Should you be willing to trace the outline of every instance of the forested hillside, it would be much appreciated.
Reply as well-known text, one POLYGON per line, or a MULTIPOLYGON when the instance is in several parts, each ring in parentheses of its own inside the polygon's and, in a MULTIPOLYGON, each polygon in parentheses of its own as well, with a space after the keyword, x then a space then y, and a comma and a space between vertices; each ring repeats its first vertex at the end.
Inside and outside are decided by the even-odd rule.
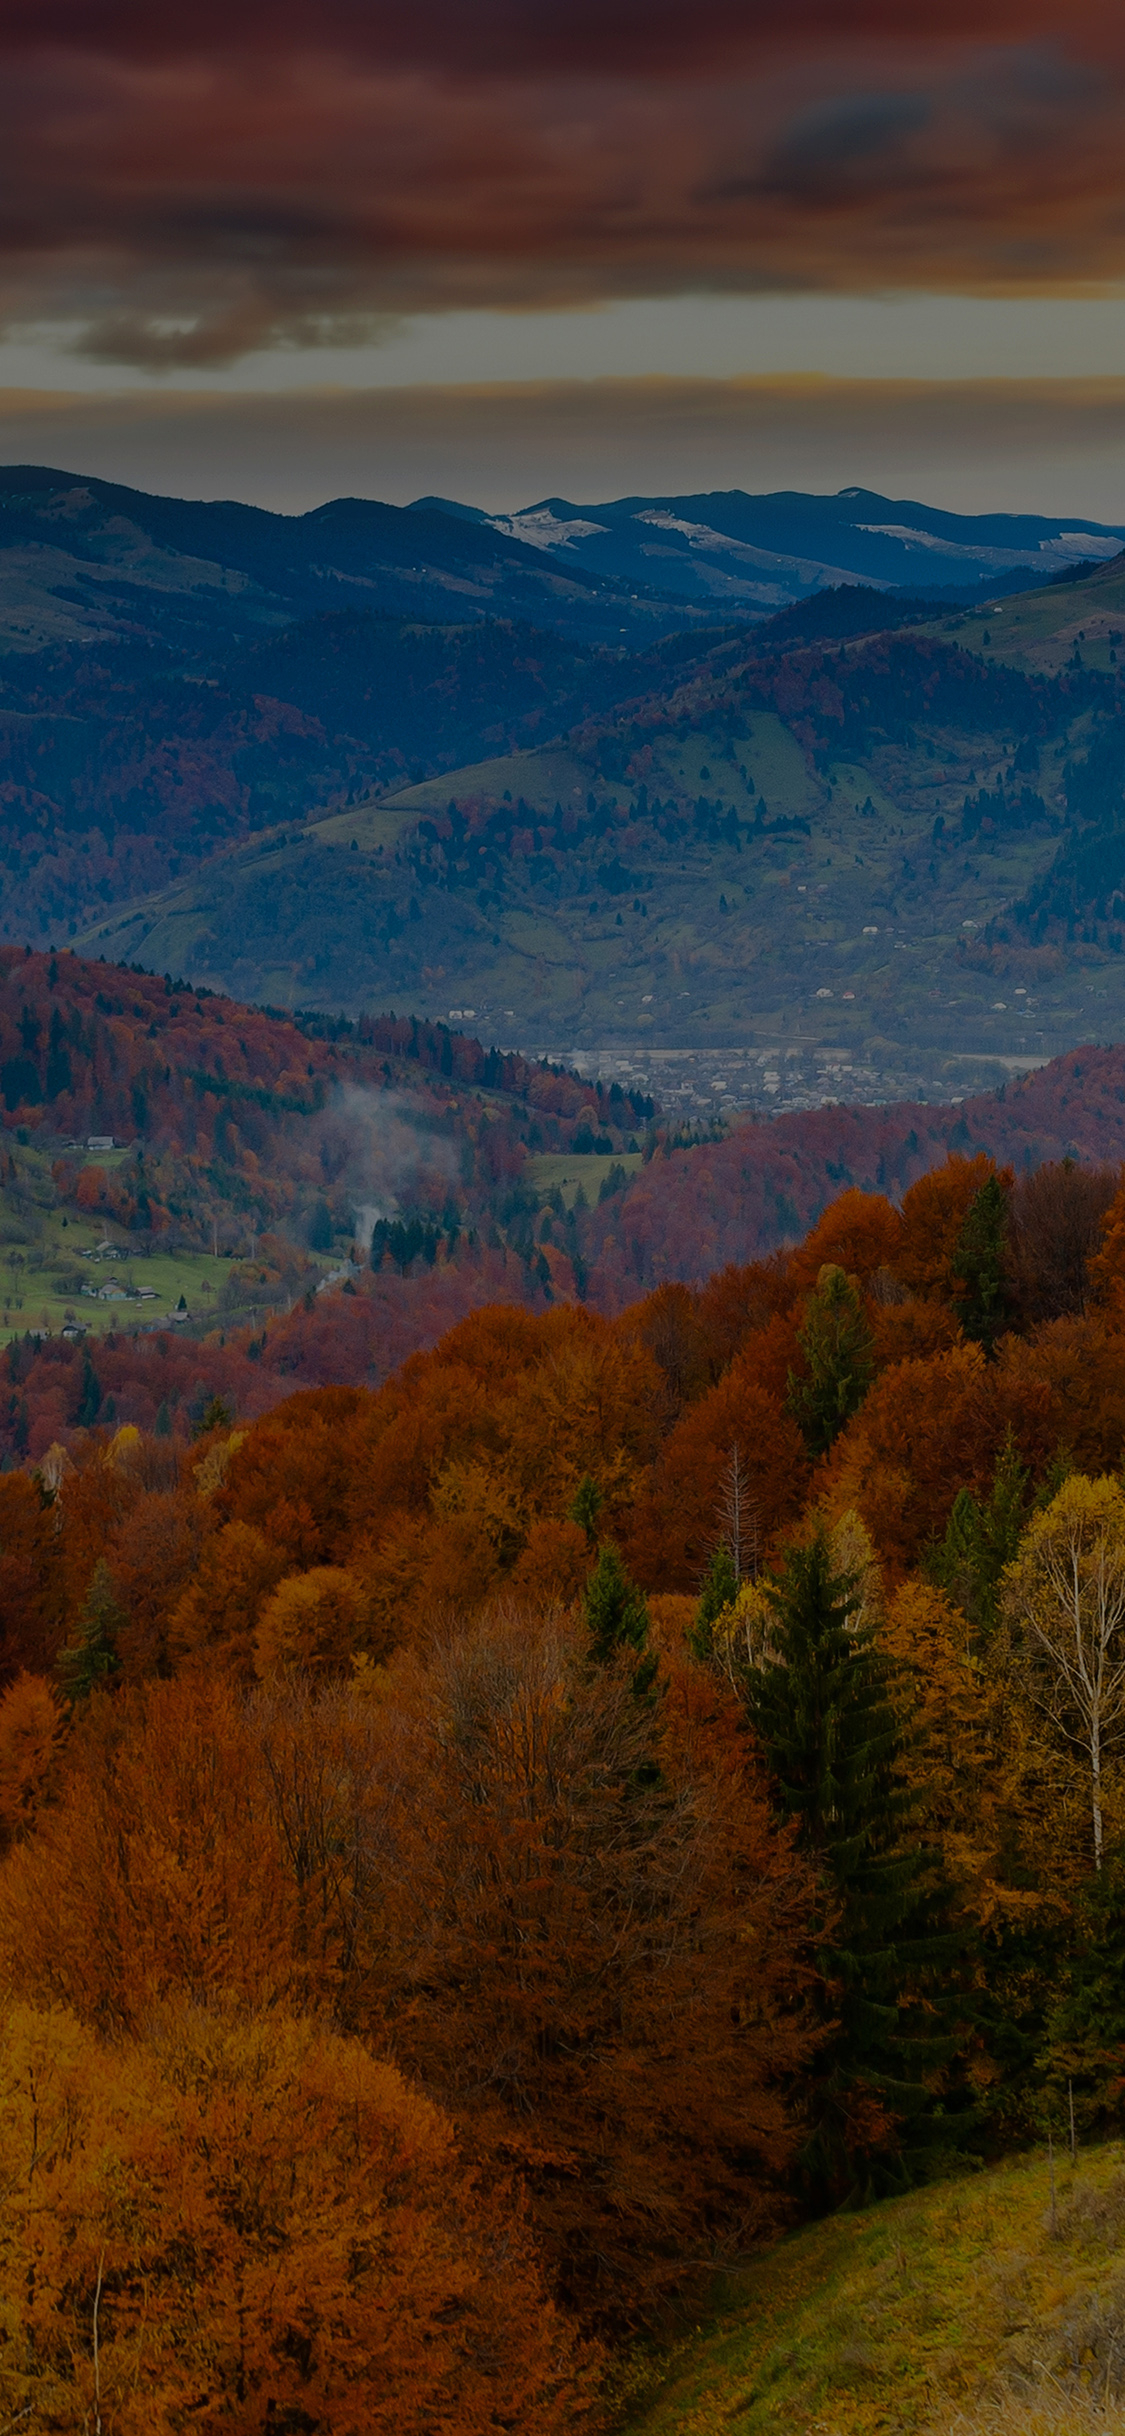
POLYGON ((33 1457, 102 1410, 150 1428, 159 1412, 183 1436, 216 1394, 242 1414, 260 1414, 297 1384, 379 1386, 401 1361, 479 1305, 501 1299, 538 1311, 574 1301, 611 1314, 661 1280, 695 1282, 791 1243, 846 1186, 898 1196, 950 1154, 991 1156, 1022 1174, 1046 1161, 1117 1166, 1125 1156, 1125 1050, 1086 1049, 959 1107, 826 1108, 694 1132, 640 1094, 487 1049, 467 1035, 401 1017, 291 1020, 126 968, 9 950, 0 952, 0 1329, 14 1338, 9 1396, 0 1398, 0 1461, 33 1457))
POLYGON ((614 704, 547 740, 345 807, 301 835, 277 830, 224 863, 136 903, 86 936, 101 951, 168 964, 243 995, 356 1009, 390 989, 433 1017, 465 1000, 507 1041, 599 1051, 744 1042, 757 1060, 743 1087, 760 1106, 786 1091, 790 1057, 832 1051, 868 1097, 950 1097, 984 1078, 979 1060, 1041 1058, 1085 1038, 1112 1036, 1125 1016, 1125 977, 1116 894, 1122 813, 1118 641, 1125 633, 1125 581, 1116 562, 989 610, 934 615, 917 603, 909 625, 874 592, 830 591, 756 630, 697 637, 621 666, 614 704))
MULTIPOLYGON (((11 2334, 0 2350, 0 2400, 46 2426, 112 2412, 126 2436, 181 2424, 310 2427, 562 2431, 608 2425, 622 2353, 698 2309, 711 2275, 792 2225, 1054 2137, 1087 2143, 1120 2126, 1125 2027, 1118 1971, 1125 1889, 1125 1193, 1119 1164, 1004 1165, 954 1154, 893 1198, 848 1187, 788 1251, 659 1288, 613 1318, 575 1303, 477 1308, 382 1385, 306 1388, 262 1414, 184 1392, 222 1347, 145 1340, 143 1359, 189 1409, 142 1410, 116 1340, 84 1350, 94 1409, 0 1475, 0 1981, 5 1997, 0 2248, 11 2334)), ((788 2353, 777 2369, 804 2395, 816 2365, 788 2353)), ((28 1356, 49 1368, 52 1346, 9 1350, 13 1397, 28 1356)))

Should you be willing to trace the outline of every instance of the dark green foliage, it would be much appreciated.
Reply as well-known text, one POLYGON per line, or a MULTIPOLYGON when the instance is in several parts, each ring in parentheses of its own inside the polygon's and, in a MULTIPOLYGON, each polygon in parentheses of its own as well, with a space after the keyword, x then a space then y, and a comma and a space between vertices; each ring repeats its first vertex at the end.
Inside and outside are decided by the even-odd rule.
POLYGON ((802 1432, 811 1455, 815 1458, 827 1452, 841 1429, 862 1404, 874 1374, 872 1337, 855 1287, 842 1269, 830 1264, 823 1269, 808 1303, 798 1337, 806 1365, 806 1375, 789 1374, 786 1404, 802 1432))
POLYGON ((193 1431, 193 1437, 198 1437, 217 1430, 229 1430, 233 1425, 235 1416, 233 1406, 219 1395, 213 1395, 204 1403, 197 1425, 193 1431))
POLYGON ((979 1502, 968 1489, 960 1489, 951 1510, 944 1538, 927 1553, 926 1567, 931 1579, 947 1592, 982 1637, 991 1633, 997 1621, 999 1584, 1005 1566, 1015 1558, 1028 1507, 1029 1479, 1010 1434, 996 1464, 992 1488, 987 1498, 979 1502))
POLYGON ((576 1523, 585 1531, 587 1539, 592 1547, 596 1542, 598 1518, 604 1505, 604 1494, 591 1475, 585 1474, 580 1482, 568 1512, 568 1519, 576 1523))
POLYGON ((602 1546, 597 1564, 585 1588, 584 1603, 592 1659, 604 1665, 626 1647, 641 1652, 647 1641, 649 1626, 648 1604, 642 1591, 632 1582, 613 1543, 602 1546))
POLYGON ((789 1549, 781 1575, 765 1587, 775 1614, 775 1655, 749 1676, 744 1696, 775 1782, 777 1807, 820 1866, 822 1900, 812 1931, 826 2039, 813 2070, 801 2173, 811 2198, 834 2202, 906 2183, 932 2141, 958 2128, 936 2105, 931 2086, 960 2043, 942 2024, 957 2002, 944 1994, 942 1980, 957 1960, 961 1942, 938 1925, 941 1896, 935 1856, 922 1846, 915 1823, 913 1797, 902 1782, 903 1739, 891 1701, 891 1673, 869 1630, 851 1617, 856 1580, 835 1571, 827 1535, 820 1529, 809 1544, 789 1549))
POLYGON ((1120 1847, 1106 1856, 1101 1869, 1087 1884, 1079 1901, 1076 1941, 1063 1989, 1050 2017, 1045 2061, 1049 2101, 1053 2096, 1055 2124, 1061 2121, 1068 2081, 1072 2083, 1077 2121, 1082 2129, 1103 2133, 1119 2127, 1125 2114, 1125 1851, 1120 1847))
POLYGON ((156 1416, 154 1426, 154 1435, 159 1438, 166 1438, 172 1436, 172 1421, 167 1401, 162 1401, 156 1416))
POLYGON ((314 1251, 331 1252, 333 1244, 333 1228, 331 1212, 325 1202, 319 1201, 313 1206, 308 1225, 308 1245, 314 1251))
POLYGON ((74 1427, 91 1427, 96 1423, 102 1405, 102 1391, 88 1351, 84 1348, 82 1377, 79 1400, 74 1417, 74 1427))
POLYGON ((700 1599, 688 1637, 689 1647, 696 1658, 704 1662, 711 1654, 714 1624, 719 1615, 738 1598, 739 1578, 729 1546, 723 1540, 713 1551, 702 1583, 700 1599))
POLYGON ((119 1670, 118 1638, 128 1622, 116 1599, 112 1577, 105 1559, 99 1559, 93 1572, 73 1643, 63 1649, 57 1661, 57 1676, 62 1695, 71 1707, 87 1699, 97 1687, 108 1685, 119 1670))
POLYGON ((990 1356, 1006 1323, 1008 1300, 1008 1272, 1007 1249, 1008 1227, 1007 1196, 998 1174, 992 1173, 974 1197, 967 1211, 955 1251, 953 1267, 963 1290, 954 1305, 966 1336, 979 1344, 990 1356))

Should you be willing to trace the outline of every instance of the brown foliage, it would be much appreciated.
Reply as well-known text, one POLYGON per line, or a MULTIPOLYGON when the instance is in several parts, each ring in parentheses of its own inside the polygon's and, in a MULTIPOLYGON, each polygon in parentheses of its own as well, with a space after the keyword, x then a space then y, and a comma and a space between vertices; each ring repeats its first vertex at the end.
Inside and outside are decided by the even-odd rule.
POLYGON ((38 1484, 25 1474, 9 1473, 0 1477, 0 1668, 6 1680, 21 1669, 42 1672, 49 1670, 65 1637, 63 1552, 58 1513, 45 1503, 38 1484))
POLYGON ((1078 1469, 1095 1475, 1118 1469, 1125 1455, 1125 1339, 1107 1331, 1099 1314, 1057 1320, 1036 1330, 1029 1340, 1010 1335, 1002 1342, 998 1367, 1003 1378, 1031 1398, 1047 1389, 1046 1423, 1051 1443, 1065 1449, 1078 1469))
POLYGON ((396 1678, 403 1786, 392 1829, 398 1864, 385 1969, 391 2038, 406 2068, 443 2093, 475 2155, 517 2162, 565 2291, 586 2309, 614 2318, 677 2288, 702 2244, 744 2242, 777 2215, 776 2180, 793 2148, 785 2089, 809 2044, 795 2004, 802 1984, 801 1945, 810 1887, 775 1829, 738 1720, 708 1675, 682 1665, 667 1679, 656 1707, 634 1695, 630 1668, 585 1669, 569 1634, 499 1617, 396 1678))
POLYGON ((63 1733, 62 1713, 45 1679, 22 1672, 0 1697, 0 1852, 5 1851, 30 1828, 39 1804, 53 1784, 60 1768, 63 1733))
POLYGON ((927 1540, 942 1533, 956 1493, 964 1485, 980 1496, 990 1487, 998 1455, 1009 1431, 1026 1461, 1040 1465, 1053 1449, 1050 1391, 1045 1381, 1015 1376, 1003 1362, 988 1366, 978 1346, 957 1344, 948 1352, 900 1363, 877 1379, 861 1409, 838 1439, 824 1471, 835 1511, 855 1507, 861 1514, 881 1556, 900 1572, 914 1565, 927 1540))
POLYGON ((737 1443, 754 1512, 762 1558, 781 1527, 796 1517, 808 1474, 807 1458, 798 1427, 756 1380, 753 1339, 720 1384, 687 1411, 661 1451, 646 1492, 639 1496, 623 1539, 629 1563, 645 1587, 683 1592, 696 1590, 721 1531, 720 1512, 723 1472, 737 1443))
POLYGON ((1072 1162, 1047 1162, 1018 1179, 1009 1198, 1010 1255, 1014 1300, 1020 1326, 1027 1327, 1084 1312, 1091 1295, 1090 1262, 1099 1251, 1121 1181, 1118 1169, 1083 1168, 1072 1162))

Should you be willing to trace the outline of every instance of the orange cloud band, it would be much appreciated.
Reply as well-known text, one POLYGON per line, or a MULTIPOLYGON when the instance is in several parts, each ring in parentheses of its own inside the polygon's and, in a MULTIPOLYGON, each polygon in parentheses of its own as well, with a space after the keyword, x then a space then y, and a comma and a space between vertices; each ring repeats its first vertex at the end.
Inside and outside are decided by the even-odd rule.
POLYGON ((0 392, 0 461, 36 462, 179 496, 240 498, 297 513, 343 493, 399 501, 434 492, 511 510, 554 493, 588 504, 620 496, 718 489, 836 491, 850 484, 965 511, 1036 511, 1115 522, 1125 519, 1125 380, 897 382, 808 380, 612 380, 283 394, 151 391, 114 396, 0 392))
POLYGON ((9 202, 0 231, 0 308, 8 327, 46 316, 78 322, 92 354, 164 365, 221 363, 261 344, 355 338, 377 317, 461 305, 529 306, 678 291, 918 287, 1013 291, 1113 282, 1125 274, 1125 24, 1120 11, 1079 0, 1065 27, 1036 0, 952 0, 915 32, 897 0, 857 0, 842 34, 839 0, 797 0, 784 13, 734 0, 605 0, 482 0, 482 6, 256 5, 98 8, 72 0, 17 0, 0 21, 0 133, 9 202))

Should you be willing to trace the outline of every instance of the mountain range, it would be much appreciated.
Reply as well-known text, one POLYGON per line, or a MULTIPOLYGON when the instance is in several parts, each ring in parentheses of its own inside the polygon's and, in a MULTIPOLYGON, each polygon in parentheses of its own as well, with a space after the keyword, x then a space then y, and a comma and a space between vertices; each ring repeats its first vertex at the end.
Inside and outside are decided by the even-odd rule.
POLYGON ((1044 579, 1070 563, 1114 557, 1125 541, 1125 527, 1027 515, 961 515, 851 487, 829 498, 789 492, 753 496, 740 490, 669 497, 629 498, 588 506, 552 497, 511 515, 490 515, 457 502, 431 497, 414 502, 416 512, 452 516, 552 555, 557 564, 622 584, 644 584, 692 601, 767 614, 822 588, 855 583, 919 592, 985 585, 993 595, 1044 579))
POLYGON ((250 1000, 352 1015, 391 1006, 600 1071, 697 1119, 741 1105, 804 1107, 827 1098, 954 1097, 1122 1026, 1125 734, 1117 654, 1125 625, 1125 566, 1113 528, 1038 518, 963 518, 865 493, 629 501, 572 515, 565 501, 502 520, 444 502, 399 509, 350 500, 292 519, 232 504, 161 500, 45 469, 12 469, 0 478, 0 935, 146 965, 250 1000), (710 591, 722 541, 732 584, 759 580, 739 551, 773 551, 792 593, 779 608, 710 591), (920 570, 967 580, 910 593, 896 580, 920 570))

